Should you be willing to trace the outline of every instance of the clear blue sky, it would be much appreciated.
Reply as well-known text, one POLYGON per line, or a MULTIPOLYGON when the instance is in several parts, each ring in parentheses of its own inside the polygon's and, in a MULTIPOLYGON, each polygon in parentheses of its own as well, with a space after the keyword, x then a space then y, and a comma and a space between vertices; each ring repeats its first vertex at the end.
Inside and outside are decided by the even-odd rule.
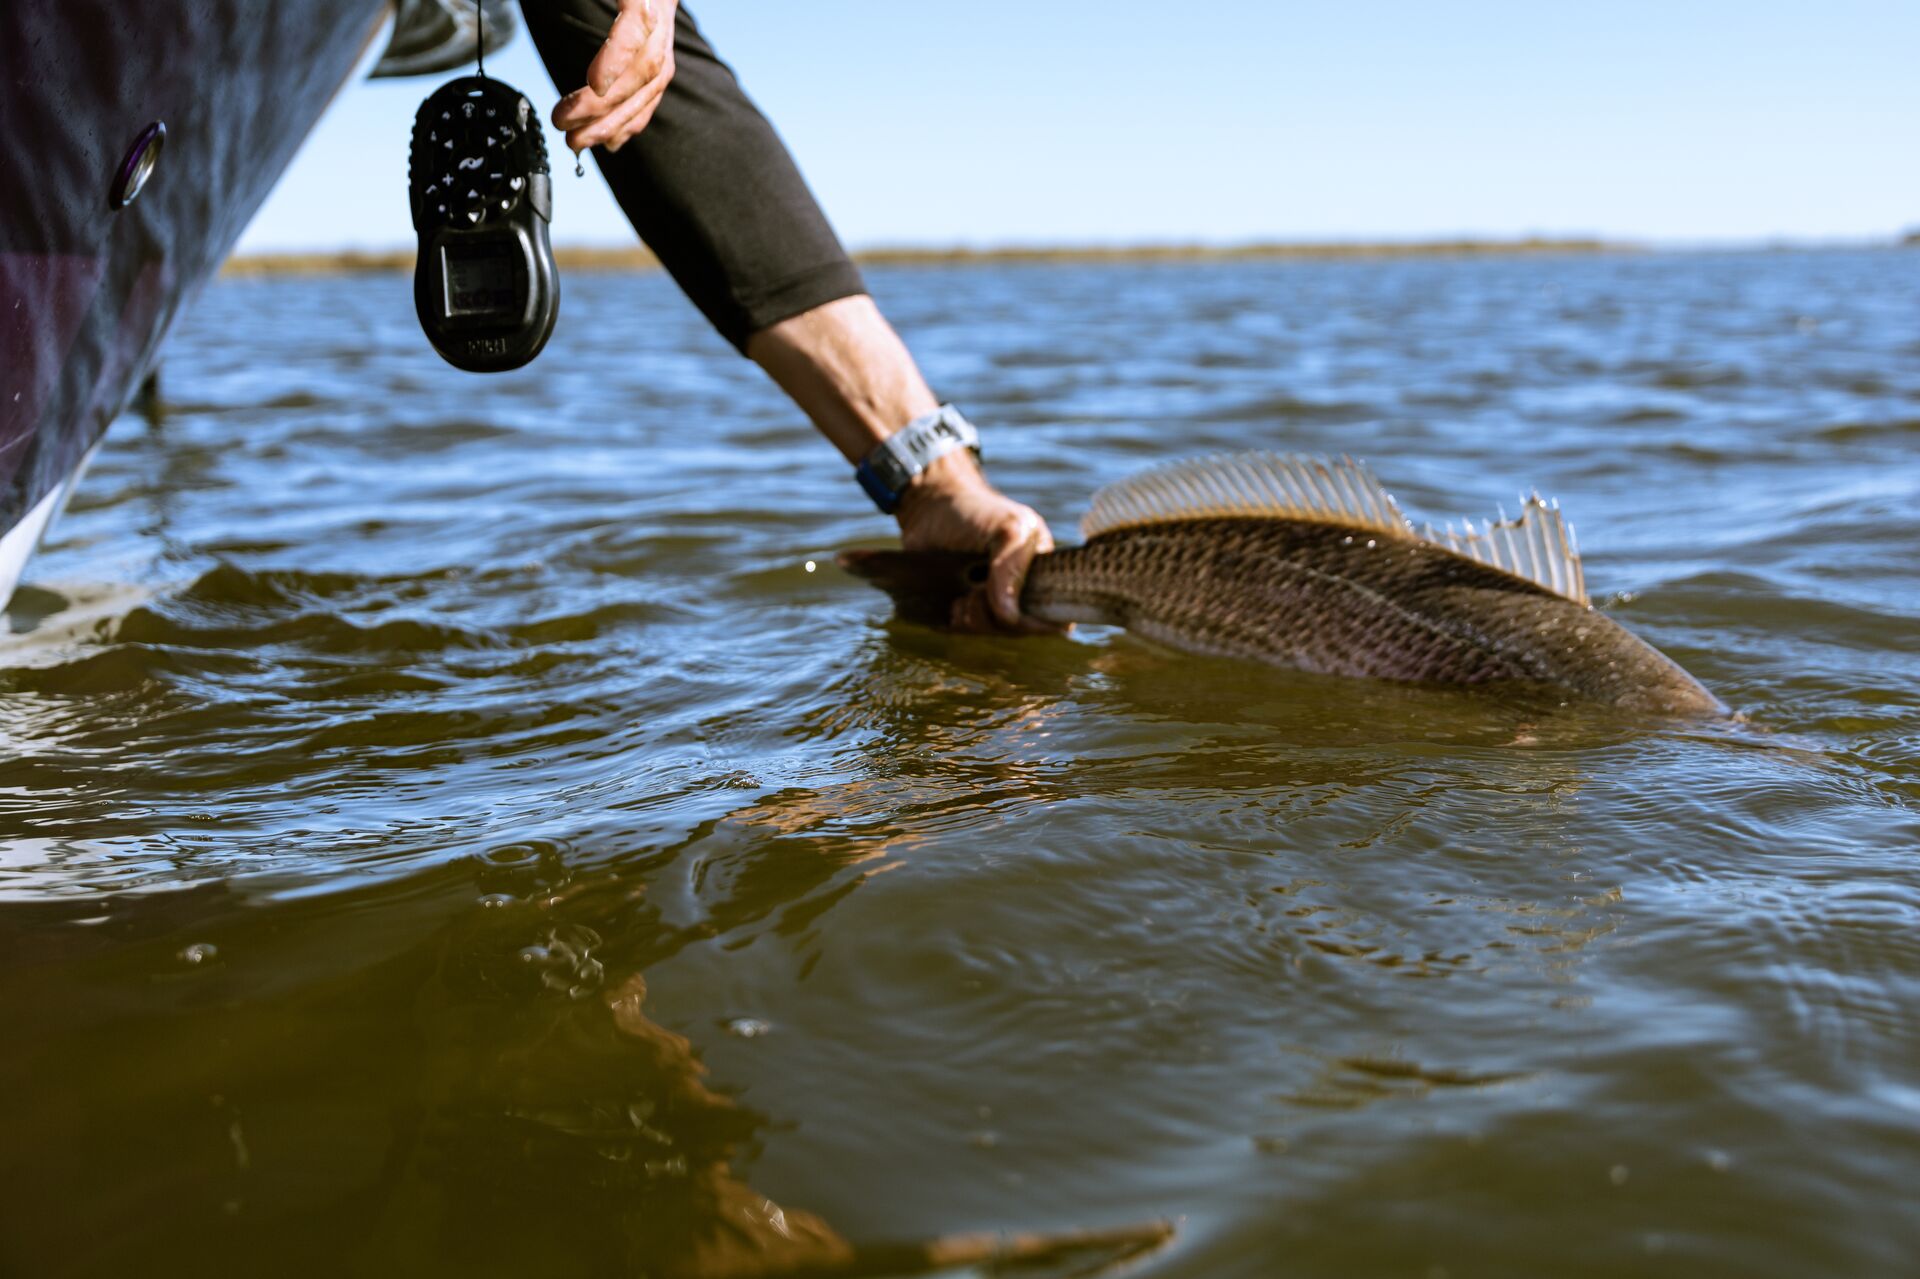
MULTIPOLYGON (((1619 0, 1603 5, 1413 0, 1157 3, 1032 0, 1022 5, 891 0, 704 0, 692 12, 788 141, 845 239, 854 245, 1362 238, 1586 233, 1663 242, 1881 237, 1920 224, 1920 0, 1619 0)), ((390 247, 411 242, 404 197, 405 149, 412 111, 435 79, 356 83, 345 90, 247 233, 242 250, 390 247)), ((589 163, 589 177, 557 182, 556 242, 630 243, 631 232, 589 163)), ((549 110, 556 96, 524 33, 490 68, 549 110)))

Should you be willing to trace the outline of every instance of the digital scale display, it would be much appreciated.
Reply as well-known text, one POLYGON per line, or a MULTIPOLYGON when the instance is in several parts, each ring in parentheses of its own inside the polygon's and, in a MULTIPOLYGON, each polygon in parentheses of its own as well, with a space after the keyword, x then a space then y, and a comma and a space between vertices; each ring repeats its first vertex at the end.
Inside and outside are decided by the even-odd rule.
POLYGON ((502 243, 489 245, 442 246, 442 257, 446 310, 448 317, 484 315, 498 313, 514 314, 518 311, 515 285, 513 244, 502 243))

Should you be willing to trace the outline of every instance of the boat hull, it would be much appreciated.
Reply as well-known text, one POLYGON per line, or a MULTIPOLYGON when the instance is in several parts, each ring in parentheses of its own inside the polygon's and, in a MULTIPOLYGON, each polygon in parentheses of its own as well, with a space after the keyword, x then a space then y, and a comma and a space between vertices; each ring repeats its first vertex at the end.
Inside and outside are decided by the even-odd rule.
MULTIPOLYGON (((105 0, 13 0, 0 7, 0 536, 28 532, 23 523, 57 505, 81 463, 137 389, 184 300, 215 271, 387 18, 385 0, 308 0, 296 5, 201 0, 149 7, 105 0), (113 198, 134 144, 155 123, 165 124, 165 143, 136 198, 116 209, 113 198)), ((0 605, 10 596, 24 555, 7 555, 0 571, 0 605)))

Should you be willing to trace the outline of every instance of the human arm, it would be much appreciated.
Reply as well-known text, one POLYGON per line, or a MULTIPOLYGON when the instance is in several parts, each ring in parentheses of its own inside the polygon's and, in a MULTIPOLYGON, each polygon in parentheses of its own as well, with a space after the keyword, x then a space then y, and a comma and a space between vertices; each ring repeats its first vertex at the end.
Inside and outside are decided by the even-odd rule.
MULTIPOLYGON (((912 420, 939 407, 907 349, 869 296, 862 294, 827 303, 760 330, 749 339, 746 350, 852 464, 857 464, 882 440, 912 420)), ((969 452, 958 450, 938 458, 905 490, 896 516, 905 550, 943 549, 983 552, 991 558, 987 587, 961 601, 952 622, 961 629, 1048 632, 1059 628, 1022 616, 1017 600, 1033 555, 1053 549, 1053 538, 1038 513, 994 490, 969 452)))

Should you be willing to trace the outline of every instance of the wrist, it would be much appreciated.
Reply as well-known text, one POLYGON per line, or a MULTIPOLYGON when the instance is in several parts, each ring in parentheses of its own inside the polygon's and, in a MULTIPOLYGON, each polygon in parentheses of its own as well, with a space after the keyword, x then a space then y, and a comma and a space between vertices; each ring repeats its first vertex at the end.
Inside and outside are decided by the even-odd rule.
POLYGON ((904 528, 928 507, 950 505, 968 493, 992 490, 977 460, 969 450, 960 450, 941 457, 927 467, 903 493, 894 515, 898 523, 904 528))
POLYGON ((907 422, 874 447, 855 467, 855 479, 883 513, 895 514, 908 493, 921 484, 936 467, 948 483, 963 472, 939 466, 958 453, 979 454, 979 438, 976 429, 951 405, 944 405, 933 412, 907 422))

